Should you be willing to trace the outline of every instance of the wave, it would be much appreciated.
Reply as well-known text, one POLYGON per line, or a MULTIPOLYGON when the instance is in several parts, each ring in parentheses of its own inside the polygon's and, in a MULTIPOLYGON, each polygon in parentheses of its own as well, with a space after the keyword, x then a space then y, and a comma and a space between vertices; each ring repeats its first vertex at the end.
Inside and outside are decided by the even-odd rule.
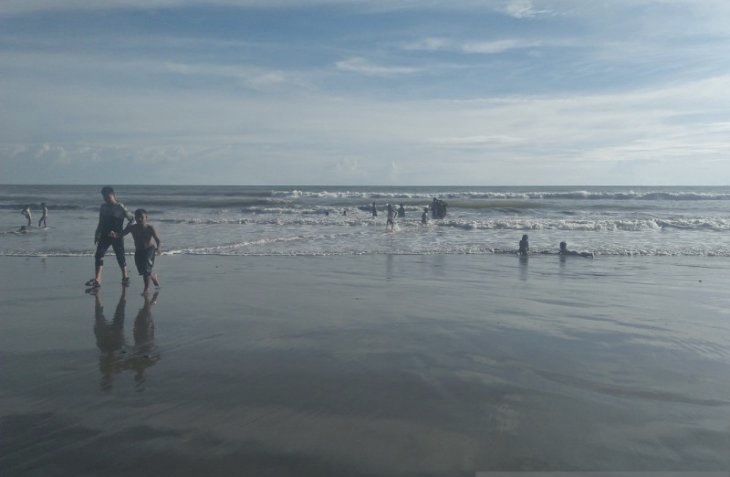
MULTIPOLYGON (((607 218, 585 219, 574 217, 563 219, 524 217, 515 218, 475 219, 448 219, 434 220, 429 223, 433 227, 452 228, 466 230, 501 230, 532 231, 545 230, 599 232, 626 231, 635 232, 673 230, 708 232, 725 232, 730 230, 730 218, 688 218, 666 219, 651 218, 641 219, 613 219, 607 218)), ((175 219, 171 218, 160 218, 156 222, 183 225, 243 225, 298 226, 348 227, 384 227, 384 217, 373 218, 368 214, 342 216, 338 214, 326 214, 321 211, 299 211, 295 212, 281 211, 272 215, 264 214, 239 218, 217 218, 203 217, 175 219)), ((411 218, 396 220, 400 227, 413 229, 424 227, 414 214, 411 218)))
POLYGON ((469 230, 518 230, 522 231, 537 230, 592 231, 600 232, 621 231, 642 231, 655 230, 659 231, 669 229, 722 232, 730 230, 730 220, 726 219, 716 218, 714 219, 641 219, 637 220, 623 219, 560 220, 548 219, 499 219, 483 221, 444 220, 433 224, 443 227, 451 227, 469 230))
POLYGON ((418 199, 431 201, 433 198, 473 200, 477 199, 494 200, 546 200, 550 199, 565 200, 611 200, 676 201, 707 201, 730 200, 730 192, 666 191, 598 191, 584 190, 550 191, 531 190, 521 191, 452 191, 442 190, 420 191, 354 191, 350 190, 336 191, 307 191, 295 189, 272 191, 272 196, 287 199, 313 198, 320 199, 358 199, 367 200, 388 199, 396 201, 400 199, 407 200, 418 199))
MULTIPOLYGON (((707 203, 730 201, 730 193, 727 189, 681 190, 643 189, 632 190, 576 189, 572 190, 501 188, 487 189, 405 188, 389 190, 368 188, 344 190, 312 189, 266 190, 243 188, 239 190, 212 187, 207 189, 189 188, 177 188, 174 193, 153 188, 128 191, 119 198, 131 210, 142 207, 158 215, 195 210, 229 211, 244 214, 312 214, 341 213, 342 209, 364 209, 375 203, 380 211, 388 203, 404 203, 408 211, 418 213, 435 198, 446 201, 449 211, 483 211, 490 214, 517 215, 554 211, 568 214, 572 211, 608 208, 612 210, 647 210, 657 208, 670 208, 677 203, 706 203, 707 208, 724 207, 707 203)), ((92 214, 98 211, 101 201, 96 194, 81 195, 75 190, 66 195, 13 196, 6 194, 0 195, 0 210, 11 212, 30 204, 34 214, 39 212, 41 200, 46 201, 50 211, 87 211, 92 214)))
MULTIPOLYGON (((40 213, 41 208, 40 203, 16 202, 18 203, 0 203, 0 209, 5 210, 17 210, 19 211, 29 204, 32 212, 40 213)), ((52 204, 48 204, 49 211, 58 210, 90 210, 92 207, 76 204, 71 204, 56 203, 52 204)), ((98 205, 92 208, 98 211, 98 205)))

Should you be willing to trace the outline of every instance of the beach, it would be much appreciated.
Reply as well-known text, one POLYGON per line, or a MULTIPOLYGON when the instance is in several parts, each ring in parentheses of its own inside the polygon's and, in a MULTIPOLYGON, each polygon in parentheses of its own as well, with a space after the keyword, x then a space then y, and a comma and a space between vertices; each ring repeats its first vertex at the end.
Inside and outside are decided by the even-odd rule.
POLYGON ((136 275, 124 293, 118 269, 110 256, 98 294, 85 293, 82 284, 92 274, 92 257, 0 257, 0 474, 4 476, 184 475, 393 475, 469 475, 493 471, 716 471, 730 469, 730 366, 730 296, 730 260, 716 257, 605 257, 592 260, 579 257, 483 255, 235 256, 161 256, 156 267, 163 285, 156 296, 142 297, 142 279, 136 275))

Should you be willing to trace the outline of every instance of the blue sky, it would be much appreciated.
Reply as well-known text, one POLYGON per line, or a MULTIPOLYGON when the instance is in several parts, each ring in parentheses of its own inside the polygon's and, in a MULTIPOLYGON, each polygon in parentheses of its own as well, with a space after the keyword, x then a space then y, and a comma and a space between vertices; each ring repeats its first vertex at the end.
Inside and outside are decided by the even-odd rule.
POLYGON ((587 184, 730 185, 730 2, 723 0, 449 0, 196 0, 36 0, 0 1, 0 183, 458 185, 582 185, 587 184))

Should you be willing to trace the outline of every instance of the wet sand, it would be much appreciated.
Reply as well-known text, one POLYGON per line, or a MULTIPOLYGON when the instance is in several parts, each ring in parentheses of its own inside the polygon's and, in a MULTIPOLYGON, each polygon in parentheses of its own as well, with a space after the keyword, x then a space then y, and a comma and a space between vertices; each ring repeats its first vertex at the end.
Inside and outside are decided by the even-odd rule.
POLYGON ((730 469, 730 295, 730 261, 667 257, 582 259, 541 256, 521 261, 513 256, 223 257, 163 256, 156 264, 164 287, 145 301, 139 276, 124 293, 117 267, 106 266, 103 288, 96 294, 85 294, 82 284, 91 274, 92 258, 0 258, 0 474, 4 476, 192 475, 353 476, 473 475, 477 472, 602 470, 607 471, 716 471, 730 469))

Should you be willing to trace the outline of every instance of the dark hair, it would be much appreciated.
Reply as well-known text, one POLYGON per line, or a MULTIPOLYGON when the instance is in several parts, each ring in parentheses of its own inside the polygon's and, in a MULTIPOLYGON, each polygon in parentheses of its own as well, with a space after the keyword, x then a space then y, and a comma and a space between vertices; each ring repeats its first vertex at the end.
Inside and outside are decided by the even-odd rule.
POLYGON ((110 186, 105 186, 101 189, 101 193, 103 196, 107 196, 113 194, 114 194, 114 189, 110 186))
POLYGON ((139 208, 140 209, 136 209, 134 213, 135 217, 145 215, 147 215, 147 211, 145 209, 139 208))

